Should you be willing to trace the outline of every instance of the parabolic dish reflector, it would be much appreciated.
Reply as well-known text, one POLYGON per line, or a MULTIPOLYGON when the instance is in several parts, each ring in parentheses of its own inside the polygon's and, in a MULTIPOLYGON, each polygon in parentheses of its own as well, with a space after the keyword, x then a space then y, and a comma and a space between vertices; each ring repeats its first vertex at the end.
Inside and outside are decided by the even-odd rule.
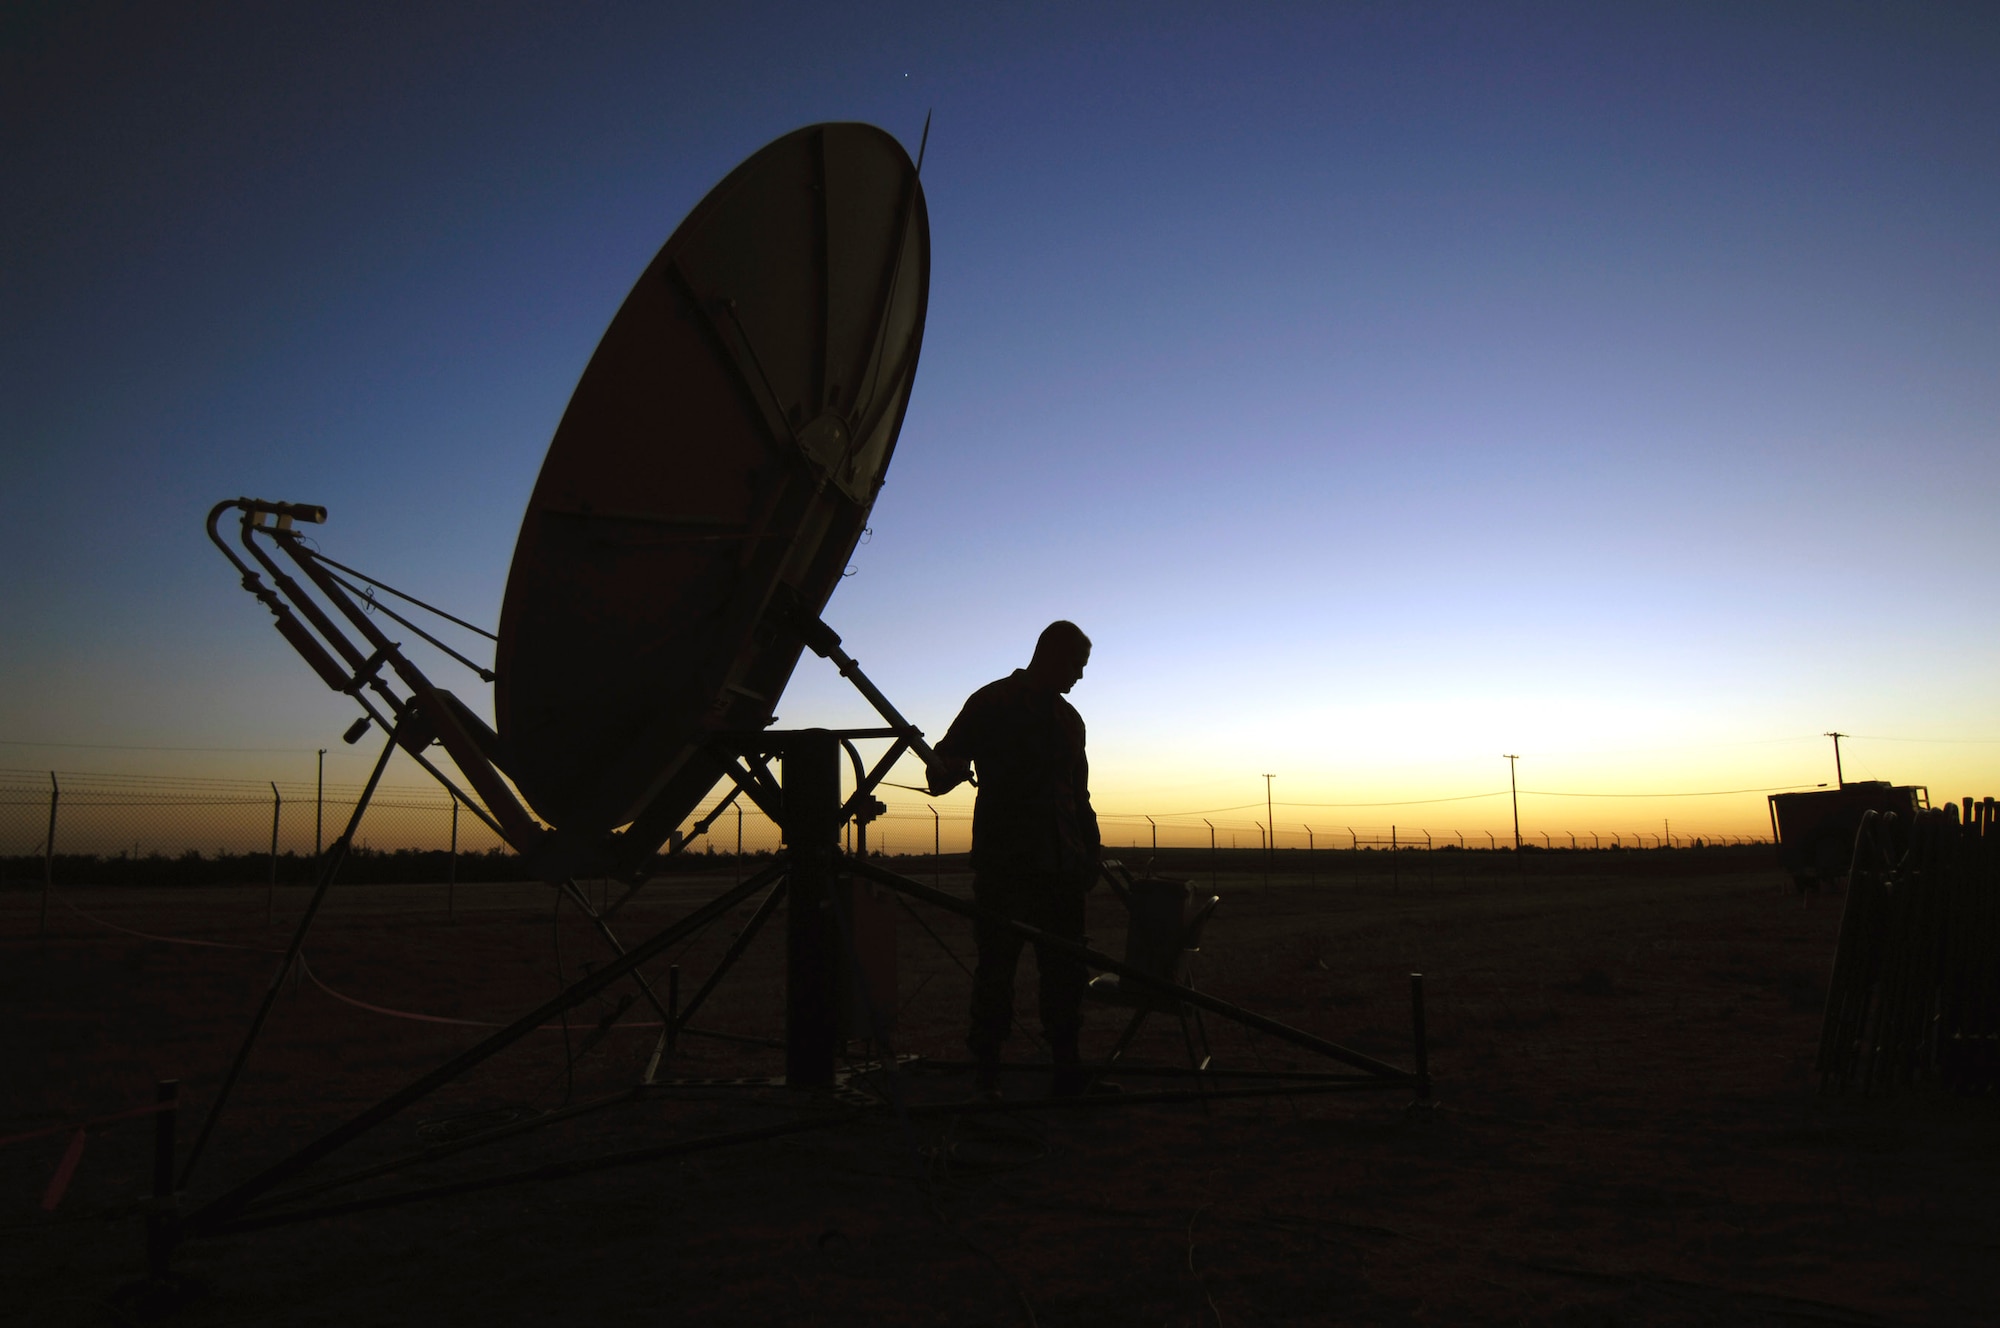
POLYGON ((625 300, 586 368, 552 442, 523 520, 504 599, 496 658, 495 707, 502 765, 537 813, 565 833, 592 835, 638 820, 663 838, 716 782, 722 767, 703 747, 704 734, 766 726, 801 652, 797 636, 774 627, 775 606, 789 600, 816 614, 840 580, 888 467, 914 379, 927 307, 930 238, 924 198, 914 167, 897 140, 870 125, 834 123, 801 128, 760 150, 715 187, 678 227, 625 300))

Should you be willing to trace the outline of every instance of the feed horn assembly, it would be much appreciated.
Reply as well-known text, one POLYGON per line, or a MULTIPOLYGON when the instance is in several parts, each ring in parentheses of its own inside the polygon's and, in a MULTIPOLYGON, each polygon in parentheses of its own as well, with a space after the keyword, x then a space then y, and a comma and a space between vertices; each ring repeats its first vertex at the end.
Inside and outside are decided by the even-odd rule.
POLYGON ((889 1108, 909 1117, 1034 1108, 1124 1106, 1286 1093, 1400 1089, 1428 1098, 1419 985, 1414 984, 1415 1069, 1402 1069, 1192 988, 1177 945, 1138 944, 1149 886, 1106 864, 1136 928, 1125 961, 986 912, 965 898, 888 870, 865 849, 879 785, 904 754, 930 755, 923 736, 869 680, 820 616, 866 526, 910 400, 924 331, 930 272, 929 223, 917 166, 893 137, 869 125, 828 122, 782 136, 736 168, 689 214, 639 278, 582 374, 533 489, 513 556, 490 670, 423 631, 416 615, 440 612, 328 557, 301 534, 327 517, 319 506, 241 498, 216 505, 207 532, 299 656, 362 711, 348 738, 379 732, 383 747, 343 833, 324 855, 305 911, 153 1222, 155 1274, 177 1241, 630 1164, 842 1123, 889 1108), (604 952, 583 977, 393 1094, 286 1155, 197 1192, 190 1187, 244 1070, 393 754, 399 747, 590 921, 604 952), (1121 1076, 1167 1086, 1065 1100, 971 1100, 945 1076, 965 1068, 896 1054, 891 1033, 896 994, 865 962, 893 903, 908 913, 989 919, 1115 976, 1134 1023, 1151 1011, 1188 1022, 1217 1017, 1326 1059, 1327 1070, 1215 1069, 1189 1036, 1187 1067, 1119 1063, 1121 1076), (745 1081, 743 1129, 672 1136, 672 1112, 647 1115, 650 1143, 616 1152, 567 1153, 529 1169, 439 1178, 437 1158, 604 1111, 672 1096, 675 1040, 764 926, 782 910, 785 986, 781 1076, 745 1081), (546 1023, 612 988, 663 1028, 643 1080, 627 1090, 399 1156, 374 1152, 336 1172, 335 1154, 546 1023), (619 934, 617 916, 666 856, 680 852, 741 798, 779 826, 784 847, 768 866, 649 935, 619 934), (842 731, 771 728, 780 696, 805 649, 832 662, 881 718, 878 727, 842 731), (661 989, 669 949, 754 905, 739 934, 685 1005, 661 989), (492 686, 492 723, 410 660, 396 635, 421 635, 492 686), (576 883, 600 877, 619 883, 600 907, 576 883), (748 1115, 777 1091, 785 1111, 748 1115), (720 785, 725 796, 690 822, 720 785))

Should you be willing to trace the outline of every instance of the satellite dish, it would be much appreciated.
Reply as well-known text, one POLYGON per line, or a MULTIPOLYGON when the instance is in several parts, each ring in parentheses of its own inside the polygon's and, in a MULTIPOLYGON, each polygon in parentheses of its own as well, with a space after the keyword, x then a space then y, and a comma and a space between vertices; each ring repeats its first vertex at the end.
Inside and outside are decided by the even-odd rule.
POLYGON ((768 145, 734 170, 683 221, 626 298, 582 376, 549 449, 520 530, 503 603, 496 659, 495 703, 500 763, 537 814, 566 835, 595 836, 637 820, 663 840, 720 778, 722 765, 702 744, 708 733, 766 727, 801 651, 799 636, 780 627, 788 612, 818 613, 839 581, 884 479, 909 398, 924 329, 929 277, 929 222, 918 174, 898 141, 871 125, 832 123, 805 127, 768 145))

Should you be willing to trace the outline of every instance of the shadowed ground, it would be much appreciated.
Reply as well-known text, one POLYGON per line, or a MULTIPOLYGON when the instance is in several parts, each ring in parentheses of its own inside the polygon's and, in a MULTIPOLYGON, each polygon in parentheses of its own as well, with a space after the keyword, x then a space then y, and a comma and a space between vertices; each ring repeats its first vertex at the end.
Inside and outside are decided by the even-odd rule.
MULTIPOLYGON (((889 1114, 783 1139, 575 1178, 190 1243, 177 1263, 210 1287, 175 1323, 215 1324, 692 1322, 760 1324, 1773 1323, 1979 1322, 1998 1292, 1995 1103, 1918 1095, 1889 1102, 1821 1099, 1809 1070, 1840 900, 1801 907, 1763 851, 1528 857, 1525 876, 1504 856, 1438 854, 1393 880, 1368 864, 1305 881, 1224 875, 1197 982, 1207 990, 1388 1060, 1409 1063, 1407 973, 1426 973, 1438 1109, 1414 1119, 1398 1093, 1019 1115, 900 1125, 889 1114)), ((184 1080, 186 1143, 276 960, 267 952, 163 944, 105 929, 57 903, 48 944, 35 943, 36 894, 0 895, 0 1136, 147 1103, 156 1078, 184 1080)), ((606 950, 539 886, 458 887, 458 921, 446 923, 442 887, 338 888, 307 951, 313 974, 336 992, 394 1010, 484 1021, 512 1018, 606 950)), ((285 995, 196 1179, 196 1202, 361 1108, 478 1036, 477 1029, 392 1018, 345 1004, 308 981, 285 995)), ((121 1323, 113 1292, 140 1272, 150 1127, 137 1120, 92 1136, 70 1191, 52 1216, 38 1205, 66 1141, 57 1136, 0 1149, 0 1278, 22 1323, 121 1323)), ((653 1048, 651 1030, 612 1031, 566 1070, 562 1031, 544 1032, 355 1147, 355 1165, 450 1136, 477 1112, 543 1110, 629 1085, 653 1048)), ((709 1090, 617 1108, 408 1173, 423 1182, 833 1110, 780 1091, 709 1090)), ((275 948, 305 894, 279 892, 279 929, 264 930, 262 889, 69 889, 64 898, 105 922, 161 935, 275 948)), ((959 1060, 967 977, 906 915, 901 920, 902 1051, 959 1060)), ((782 1027, 775 926, 697 1022, 714 1031, 769 1037, 782 1027)), ((727 886, 729 877, 665 881, 618 918, 628 942, 727 886)), ((776 1073, 776 1052, 691 1037, 669 1074, 776 1073)), ((1211 1021, 1218 1065, 1315 1068, 1307 1055, 1211 1021)), ((689 993, 731 937, 723 923, 678 956, 689 993)), ((1118 904, 1100 891, 1091 901, 1093 940, 1116 954, 1123 942, 1118 904)), ((912 1101, 966 1095, 966 1077, 908 1072, 912 1101)), ((1178 1063, 1179 1029, 1158 1019, 1133 1054, 1178 1063)), ((969 927, 927 915, 941 938, 969 963, 969 927)), ((1085 1048, 1108 1046, 1118 1014, 1093 1011, 1085 1048)), ((609 1000, 577 1013, 568 1045, 578 1047, 609 1000)), ((1009 1089, 1039 1094, 1045 1076, 1023 1069, 1009 1089)), ((1024 962, 1020 1009, 1032 1009, 1032 965, 1024 962)))

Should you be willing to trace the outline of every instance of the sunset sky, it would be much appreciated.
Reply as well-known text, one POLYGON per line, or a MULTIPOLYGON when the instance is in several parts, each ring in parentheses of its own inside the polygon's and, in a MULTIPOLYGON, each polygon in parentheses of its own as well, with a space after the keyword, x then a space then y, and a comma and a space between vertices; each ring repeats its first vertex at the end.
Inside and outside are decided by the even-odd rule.
MULTIPOLYGON (((1020 664, 1047 620, 1073 618, 1097 644, 1073 699, 1087 719, 1100 808, 1248 825, 1272 771, 1280 828, 1405 826, 1482 835, 1509 821, 1505 752, 1519 753, 1523 824, 1538 831, 1761 832, 1764 796, 1656 797, 1830 782, 1829 728, 1847 732, 1846 775, 1927 784, 1940 799, 2000 789, 2000 9, 1813 5, 801 6, 34 5, 5 17, 4 432, 0 479, 0 767, 305 779, 326 746, 331 780, 359 780, 369 752, 336 741, 354 713, 294 657, 201 534, 207 508, 238 493, 326 504, 325 551, 490 625, 527 495, 576 379, 633 280, 688 209, 742 157, 806 122, 865 119, 916 145, 926 112, 934 274, 923 365, 873 532, 825 615, 879 684, 935 738, 970 690, 1020 664)), ((807 657, 778 711, 786 727, 870 719, 829 666, 807 657)))

